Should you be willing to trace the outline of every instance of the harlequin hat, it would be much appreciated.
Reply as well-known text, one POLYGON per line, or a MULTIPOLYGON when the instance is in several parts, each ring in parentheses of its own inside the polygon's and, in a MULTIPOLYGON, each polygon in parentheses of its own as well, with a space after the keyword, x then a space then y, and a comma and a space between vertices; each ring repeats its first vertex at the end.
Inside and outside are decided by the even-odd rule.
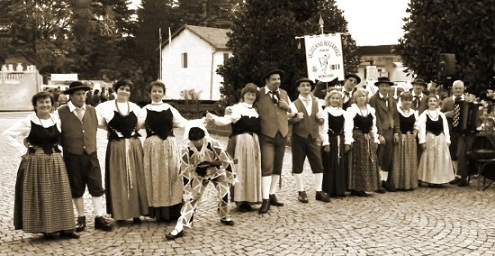
POLYGON ((209 134, 205 126, 205 119, 203 118, 201 119, 197 119, 189 120, 186 124, 184 132, 184 139, 194 140, 198 140, 202 139, 207 136, 209 136, 209 134))

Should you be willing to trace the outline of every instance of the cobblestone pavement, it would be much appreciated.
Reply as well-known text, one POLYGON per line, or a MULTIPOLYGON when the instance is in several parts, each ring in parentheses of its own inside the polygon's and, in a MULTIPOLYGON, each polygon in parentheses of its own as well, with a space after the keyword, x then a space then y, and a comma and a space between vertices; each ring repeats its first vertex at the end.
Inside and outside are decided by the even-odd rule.
MULTIPOLYGON (((0 255, 224 255, 495 255, 495 188, 491 187, 485 191, 476 191, 476 180, 472 181, 471 186, 462 188, 448 185, 443 188, 420 188, 415 191, 378 194, 366 198, 348 197, 333 200, 327 204, 315 201, 311 172, 306 164, 304 173, 310 204, 298 203, 293 179, 290 174, 291 162, 291 150, 287 148, 284 164, 283 187, 278 196, 286 205, 282 207, 272 207, 268 214, 260 215, 256 212, 240 213, 235 210, 231 213, 236 225, 232 227, 224 226, 219 222, 214 201, 214 189, 208 188, 196 214, 193 229, 185 229, 185 236, 174 241, 166 241, 164 234, 172 230, 175 222, 157 223, 151 219, 146 219, 141 225, 125 224, 117 226, 112 232, 94 231, 92 218, 79 240, 63 240, 45 241, 40 234, 30 234, 14 230, 12 221, 15 177, 19 161, 11 156, 11 149, 2 141, 0 148, 1 174, 0 199, 0 255)), ((0 132, 25 114, 7 115, 0 113, 0 132)), ((104 165, 105 133, 100 132, 99 151, 100 161, 104 165)), ((86 200, 87 216, 92 213, 91 200, 86 200)), ((225 138, 217 138, 225 143, 225 138)))

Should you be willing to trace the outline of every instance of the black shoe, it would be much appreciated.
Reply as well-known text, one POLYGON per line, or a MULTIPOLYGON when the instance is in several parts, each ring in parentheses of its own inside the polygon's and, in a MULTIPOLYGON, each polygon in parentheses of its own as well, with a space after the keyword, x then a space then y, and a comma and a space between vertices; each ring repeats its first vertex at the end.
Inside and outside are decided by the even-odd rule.
POLYGON ((330 195, 323 191, 318 191, 317 190, 315 199, 318 201, 326 202, 330 202, 330 200, 331 202, 330 195))
POLYGON ((135 217, 134 219, 133 217, 133 224, 141 224, 142 222, 142 221, 139 217, 135 217))
POLYGON ((249 203, 247 202, 241 202, 243 203, 239 203, 237 207, 238 211, 243 212, 249 212, 253 210, 253 209, 249 203))
POLYGON ((387 181, 382 181, 381 186, 382 184, 383 189, 385 189, 385 190, 390 192, 394 192, 396 191, 394 186, 390 185, 387 181))
POLYGON ((43 233, 44 239, 49 240, 54 240, 56 238, 56 234, 54 233, 43 233))
POLYGON ((368 194, 364 191, 359 191, 359 196, 362 197, 368 197, 368 194))
POLYGON ((97 216, 99 217, 95 217, 95 229, 97 229, 105 231, 111 231, 113 227, 111 223, 106 219, 102 216, 97 216))
POLYGON ((380 188, 374 192, 378 193, 383 194, 387 192, 382 188, 380 188))
POLYGON ((303 203, 308 203, 308 199, 307 195, 305 191, 299 191, 298 194, 298 200, 303 203))
POLYGON ((460 187, 464 187, 469 186, 469 183, 467 179, 461 179, 459 183, 457 184, 459 188, 460 187))
POLYGON ((277 199, 275 194, 271 194, 273 195, 269 195, 270 203, 272 205, 280 207, 285 205, 277 199))
POLYGON ((81 237, 78 234, 72 231, 63 231, 61 232, 60 233, 60 237, 64 238, 73 239, 78 239, 81 237))
POLYGON ((230 220, 225 219, 221 219, 220 222, 225 225, 229 226, 233 226, 234 225, 234 221, 229 219, 230 220))
POLYGON ((182 231, 178 232, 177 234, 173 235, 172 232, 168 234, 166 234, 166 238, 169 240, 173 240, 177 238, 185 236, 184 235, 183 229, 182 231))
POLYGON ((462 181, 461 177, 457 176, 456 176, 454 180, 450 181, 449 184, 454 185, 458 184, 462 181))
POLYGON ((259 209, 259 213, 262 214, 267 213, 270 208, 270 204, 269 199, 263 199, 261 207, 259 209))
POLYGON ((75 230, 77 231, 75 232, 81 232, 85 230, 86 223, 86 219, 85 216, 79 216, 78 218, 77 216, 76 226, 75 230))
POLYGON ((350 192, 351 196, 361 196, 361 195, 360 191, 355 190, 351 190, 350 192))

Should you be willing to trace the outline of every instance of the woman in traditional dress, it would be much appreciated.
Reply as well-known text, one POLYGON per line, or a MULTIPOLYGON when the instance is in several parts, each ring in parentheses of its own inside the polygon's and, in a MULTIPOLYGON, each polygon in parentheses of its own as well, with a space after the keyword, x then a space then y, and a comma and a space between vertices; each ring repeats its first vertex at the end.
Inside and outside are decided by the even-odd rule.
POLYGON ((162 99, 166 91, 165 85, 161 82, 155 81, 149 85, 149 92, 152 102, 144 107, 139 114, 139 128, 145 127, 147 137, 144 143, 144 171, 149 209, 149 216, 159 220, 176 220, 180 215, 180 210, 182 206, 183 194, 183 181, 179 178, 180 160, 180 150, 172 128, 184 127, 187 122, 176 109, 167 103, 163 103, 162 99))
POLYGON ((133 219, 134 223, 141 223, 140 216, 148 215, 148 207, 143 166, 143 148, 137 130, 138 120, 137 116, 140 110, 139 106, 129 101, 132 82, 125 79, 117 81, 114 85, 114 89, 117 93, 117 98, 97 105, 98 112, 102 115, 100 126, 106 127, 108 131, 108 140, 105 163, 105 176, 107 212, 118 222, 122 222, 128 219, 133 219))
POLYGON ((376 150, 379 142, 376 123, 375 109, 367 103, 368 99, 367 92, 363 89, 358 89, 354 94, 354 103, 346 110, 348 117, 345 127, 345 143, 348 147, 352 145, 352 151, 350 154, 351 167, 349 173, 349 188, 351 191, 351 195, 358 196, 367 196, 366 191, 377 191, 380 187, 380 181, 376 150))
POLYGON ((449 149, 450 142, 450 137, 447 120, 445 116, 438 108, 438 99, 435 95, 430 95, 427 100, 428 104, 428 109, 423 112, 419 117, 418 122, 419 129, 418 138, 423 151, 419 162, 418 175, 420 181, 428 183, 431 186, 436 187, 454 180, 455 176, 453 171, 453 167, 449 149))
POLYGON ((417 111, 411 108, 413 96, 410 92, 404 92, 400 94, 400 102, 397 106, 397 111, 394 118, 394 155, 392 177, 392 182, 396 189, 401 190, 414 190, 417 186, 417 168, 418 164, 417 149, 417 142, 416 138, 418 131, 416 120, 418 119, 417 111))
POLYGON ((257 133, 260 131, 260 122, 257 110, 252 106, 256 99, 257 87, 254 83, 247 83, 241 92, 241 102, 232 106, 232 112, 222 117, 209 113, 207 115, 207 121, 212 121, 217 125, 223 126, 232 124, 232 133, 228 142, 227 151, 236 161, 236 167, 238 183, 234 185, 232 198, 237 205, 239 211, 243 212, 252 211, 251 205, 262 201, 261 186, 261 161, 259 141, 257 133))
POLYGON ((344 131, 347 116, 342 108, 342 93, 336 90, 332 90, 326 95, 325 100, 324 118, 325 118, 324 126, 327 131, 328 139, 330 145, 326 146, 328 150, 324 148, 322 151, 322 159, 324 168, 323 185, 323 191, 334 197, 344 197, 347 189, 346 177, 347 175, 347 162, 345 158, 346 148, 345 150, 344 131))
POLYGON ((17 175, 15 190, 14 215, 14 223, 15 229, 30 233, 43 233, 46 238, 55 238, 56 233, 65 238, 79 238, 78 234, 74 233, 75 221, 70 186, 66 169, 60 149, 58 145, 60 138, 60 119, 51 113, 54 101, 53 96, 47 92, 41 92, 33 95, 32 102, 35 113, 28 116, 3 132, 3 136, 8 144, 16 148, 22 157, 21 163, 17 175), (19 139, 24 138, 24 146, 19 139))

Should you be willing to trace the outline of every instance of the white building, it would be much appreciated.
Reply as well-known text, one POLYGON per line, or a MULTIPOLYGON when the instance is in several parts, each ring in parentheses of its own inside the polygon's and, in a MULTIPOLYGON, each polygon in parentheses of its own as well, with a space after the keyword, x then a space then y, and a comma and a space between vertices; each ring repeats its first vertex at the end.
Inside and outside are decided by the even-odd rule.
POLYGON ((223 65, 225 60, 231 56, 231 52, 226 45, 228 38, 227 33, 231 30, 197 26, 185 25, 173 34, 170 41, 164 42, 161 48, 162 56, 162 80, 166 86, 166 99, 184 99, 189 92, 195 92, 200 100, 216 100, 220 99, 220 87, 222 86, 223 78, 215 72, 219 65, 223 65))

